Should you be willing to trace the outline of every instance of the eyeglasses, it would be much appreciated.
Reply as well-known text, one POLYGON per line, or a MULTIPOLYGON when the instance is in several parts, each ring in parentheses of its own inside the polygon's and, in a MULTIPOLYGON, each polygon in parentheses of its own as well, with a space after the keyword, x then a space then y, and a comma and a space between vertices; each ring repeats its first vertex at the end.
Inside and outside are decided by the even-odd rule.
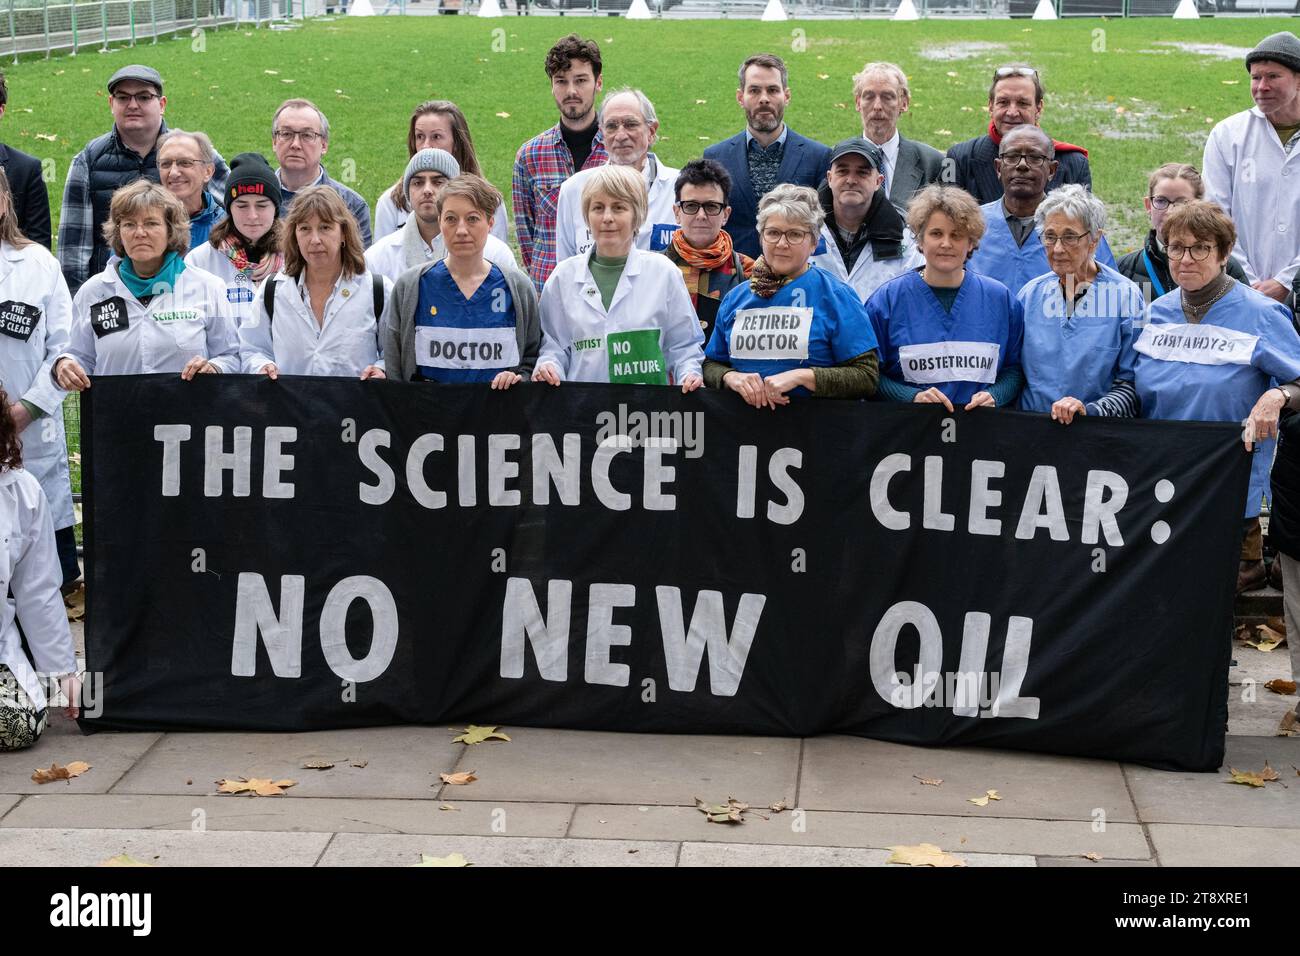
POLYGON ((1151 196, 1150 201, 1153 208, 1164 211, 1171 206, 1178 206, 1185 205, 1193 200, 1187 198, 1171 199, 1163 196, 1151 196))
POLYGON ((1041 237, 1042 244, 1048 249, 1052 249, 1059 243, 1069 250, 1076 248, 1081 241, 1088 238, 1088 234, 1084 234, 1064 233, 1059 235, 1052 233, 1044 233, 1041 237))
POLYGON ((192 159, 178 159, 174 160, 162 160, 157 163, 158 168, 162 171, 175 167, 185 170, 189 170, 197 166, 204 165, 204 161, 192 159))
POLYGON ((620 126, 630 132, 634 132, 645 125, 641 120, 629 118, 621 122, 616 119, 612 119, 606 122, 602 123, 602 130, 607 134, 611 134, 615 133, 619 130, 620 126))
POLYGON ((1177 243, 1170 243, 1167 248, 1167 255, 1170 260, 1181 260, 1186 255, 1190 255, 1193 261, 1204 261, 1213 250, 1212 245, 1205 243, 1199 243, 1191 246, 1187 246, 1177 243))
POLYGON ((1030 77, 1037 77, 1037 70, 1027 67, 1006 66, 998 68, 995 72, 995 79, 1002 79, 1013 76, 1030 77))
POLYGON ((792 246, 797 246, 807 241, 811 235, 809 231, 797 229, 784 231, 772 228, 762 230, 761 236, 764 242, 774 245, 778 245, 783 241, 792 246))
POLYGON ((1007 153, 997 157, 1004 163, 1014 168, 1022 163, 1031 169, 1042 169, 1048 160, 1043 154, 1023 153, 1007 153))
POLYGON ((291 142, 296 139, 300 140, 304 145, 311 145, 324 138, 322 134, 314 131, 304 131, 274 130, 273 137, 276 141, 283 142, 291 142))
POLYGON ((160 98, 158 94, 146 91, 132 94, 128 93, 113 93, 111 97, 117 105, 124 106, 129 104, 133 101, 142 106, 146 106, 155 100, 160 98))
POLYGON ((721 215, 725 208, 725 204, 721 202, 680 201, 677 205, 685 215, 692 216, 696 216, 702 208, 706 214, 711 217, 721 215))

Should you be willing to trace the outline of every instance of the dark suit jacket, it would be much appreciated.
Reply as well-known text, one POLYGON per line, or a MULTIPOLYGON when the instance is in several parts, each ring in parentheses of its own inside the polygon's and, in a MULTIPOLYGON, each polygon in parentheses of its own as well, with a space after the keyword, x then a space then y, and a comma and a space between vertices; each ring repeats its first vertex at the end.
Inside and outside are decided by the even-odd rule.
POLYGON ((51 249, 51 219, 46 185, 43 179, 41 163, 34 157, 0 143, 0 167, 5 171, 11 189, 16 220, 21 230, 26 237, 51 249))
POLYGON ((899 210, 905 210, 908 203, 919 190, 940 180, 944 161, 944 154, 927 144, 905 138, 900 134, 896 169, 892 171, 889 187, 889 199, 899 210))
MULTIPOLYGON (((733 248, 754 259, 761 255, 761 247, 756 230, 756 216, 759 197, 755 196, 748 168, 746 132, 742 132, 705 150, 704 157, 718 162, 727 169, 732 179, 732 187, 728 201, 733 210, 725 228, 732 238, 733 248)), ((789 129, 777 183, 789 183, 817 188, 824 179, 829 165, 830 148, 789 129)))

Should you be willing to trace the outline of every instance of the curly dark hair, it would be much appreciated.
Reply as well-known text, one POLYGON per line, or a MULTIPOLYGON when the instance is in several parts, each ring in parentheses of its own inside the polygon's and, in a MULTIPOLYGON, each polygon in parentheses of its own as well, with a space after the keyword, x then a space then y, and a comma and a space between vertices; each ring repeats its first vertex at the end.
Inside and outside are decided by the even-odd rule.
POLYGON ((11 417, 7 411, 11 401, 5 390, 0 386, 0 470, 7 470, 22 467, 22 448, 18 432, 11 417))
POLYGON ((560 39, 549 51, 545 59, 544 68, 548 78, 558 73, 570 69, 574 59, 590 62, 594 78, 599 79, 602 72, 602 61, 600 51, 596 41, 586 40, 574 33, 560 39))

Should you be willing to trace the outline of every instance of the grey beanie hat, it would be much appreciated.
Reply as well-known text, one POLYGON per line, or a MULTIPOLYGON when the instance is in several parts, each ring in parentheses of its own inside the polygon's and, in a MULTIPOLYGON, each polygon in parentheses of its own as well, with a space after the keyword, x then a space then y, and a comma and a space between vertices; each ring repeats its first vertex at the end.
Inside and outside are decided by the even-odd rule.
POLYGON ((417 152, 410 160, 404 174, 403 181, 403 194, 409 196, 409 185, 411 180, 417 173, 431 171, 438 171, 450 179, 460 175, 460 167, 456 160, 450 153, 438 148, 427 148, 417 152))
POLYGON ((1296 72, 1300 72, 1300 39, 1293 33, 1284 31, 1276 33, 1265 38, 1252 50, 1246 56, 1246 67, 1248 71, 1254 62, 1263 60, 1279 63, 1296 72))

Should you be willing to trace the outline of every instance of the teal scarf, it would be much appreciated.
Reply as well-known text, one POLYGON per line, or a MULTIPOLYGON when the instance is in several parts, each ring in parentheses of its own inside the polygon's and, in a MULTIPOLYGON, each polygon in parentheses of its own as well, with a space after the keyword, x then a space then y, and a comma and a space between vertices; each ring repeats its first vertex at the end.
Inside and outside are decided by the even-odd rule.
POLYGON ((159 285, 163 286, 168 291, 174 289, 177 280, 186 267, 183 258, 175 251, 168 251, 157 274, 147 278, 142 278, 137 275, 130 259, 124 257, 119 264, 119 276, 133 296, 142 302, 160 293, 159 285))

